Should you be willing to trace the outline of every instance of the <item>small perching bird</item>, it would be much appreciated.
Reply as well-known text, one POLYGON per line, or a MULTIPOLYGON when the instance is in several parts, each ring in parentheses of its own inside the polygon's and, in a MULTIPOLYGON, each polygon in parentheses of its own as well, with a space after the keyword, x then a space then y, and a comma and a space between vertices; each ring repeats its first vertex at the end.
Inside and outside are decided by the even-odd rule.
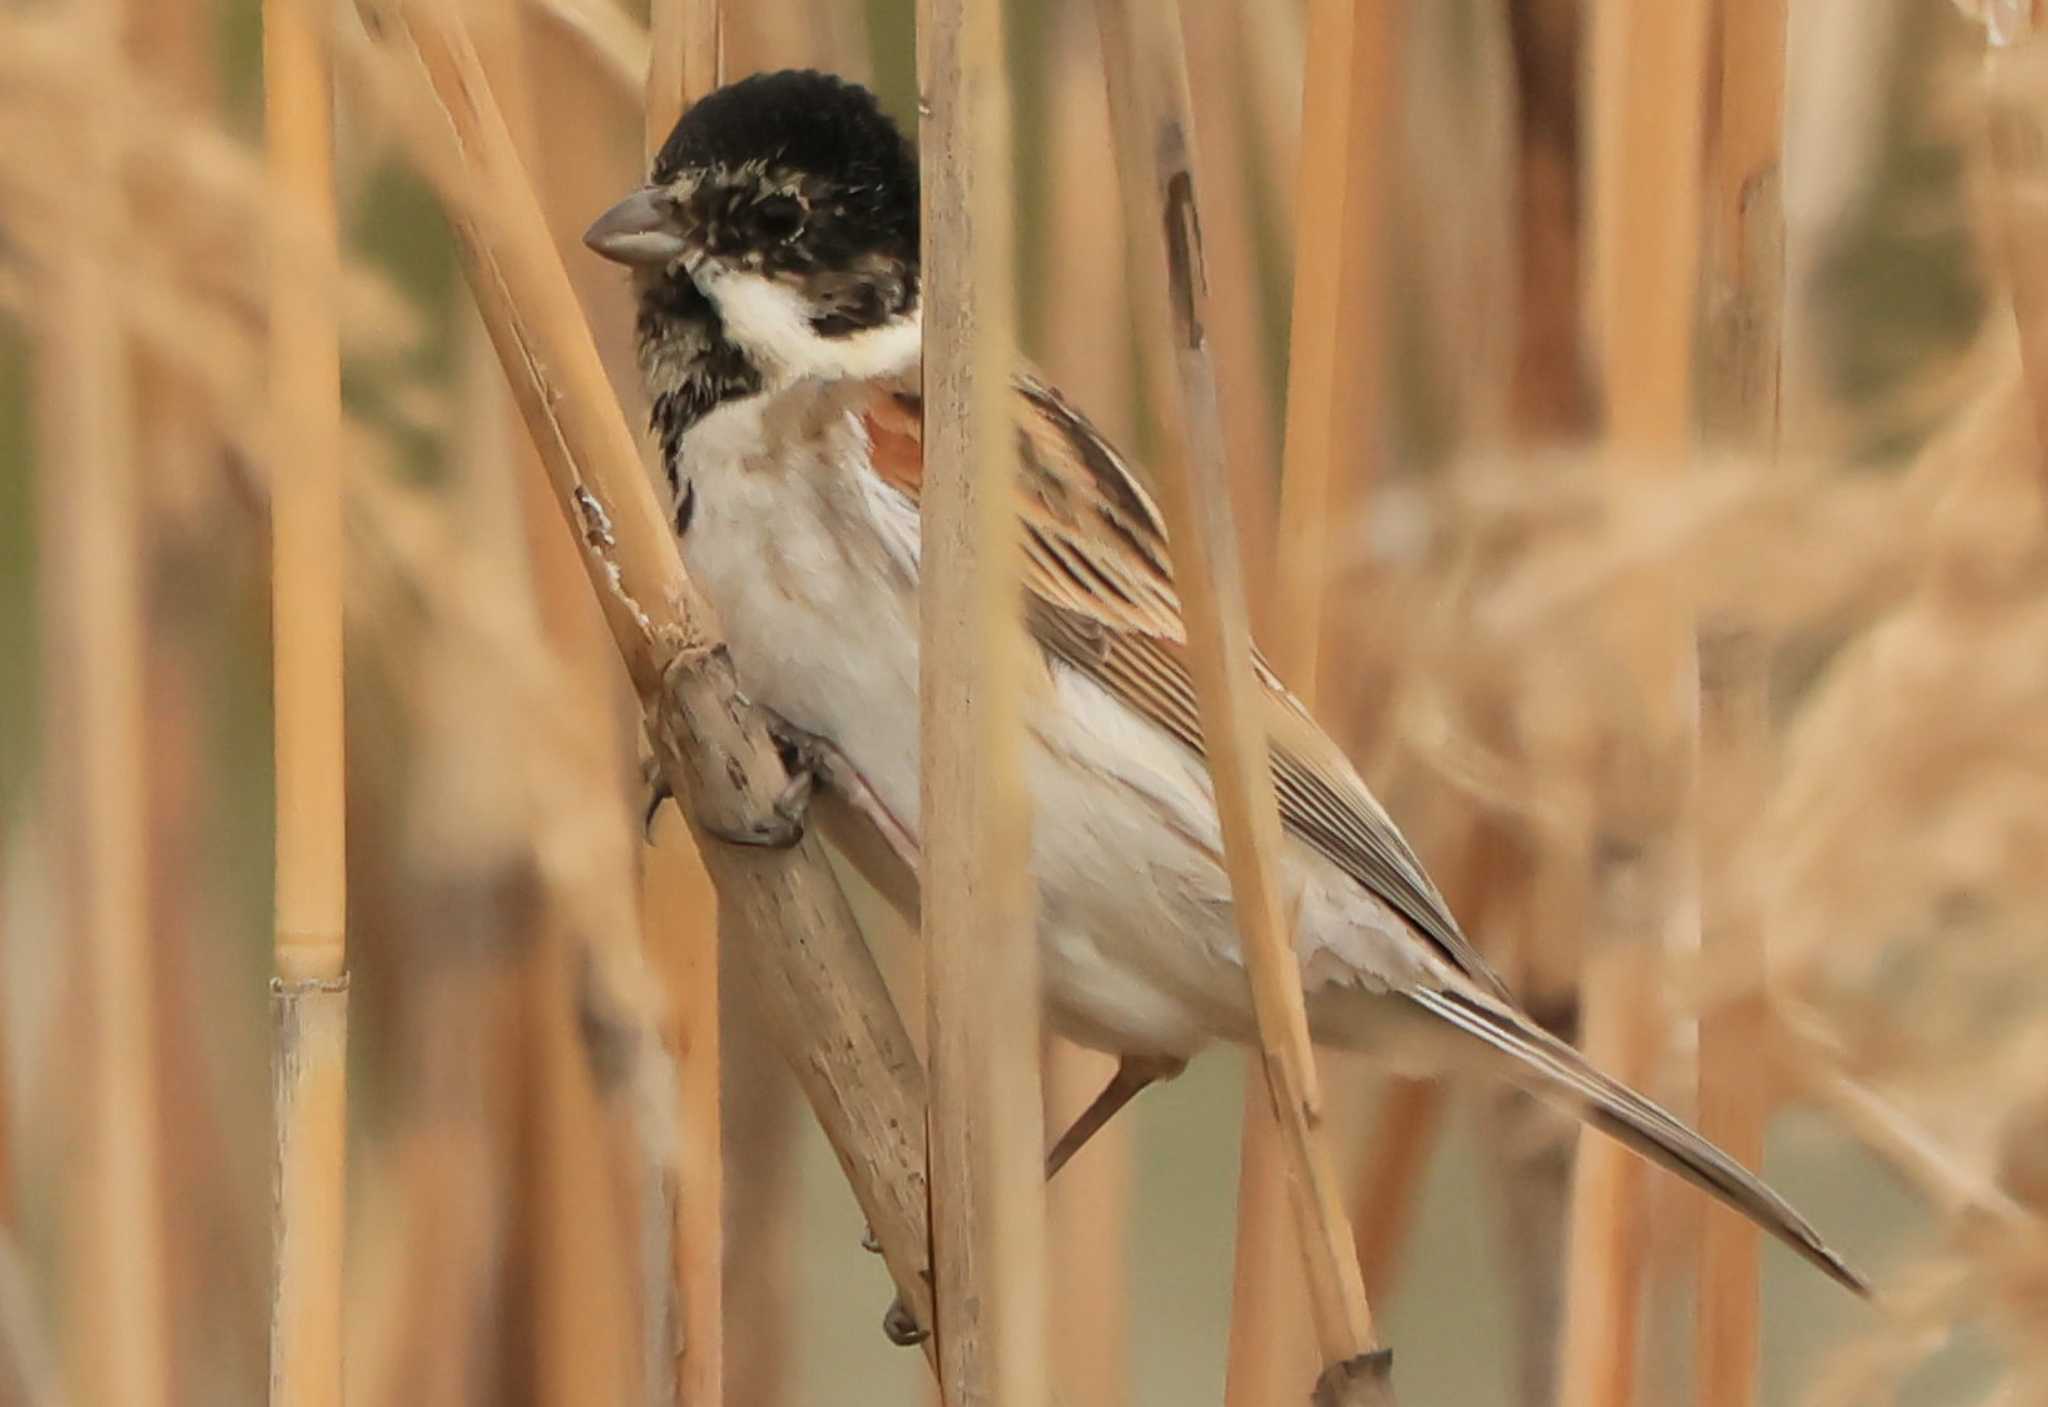
MULTIPOLYGON (((866 90, 826 74, 790 71, 754 77, 711 93, 682 116, 648 181, 591 226, 589 247, 635 272, 639 353, 683 555, 722 620, 743 691, 777 716, 805 774, 785 818, 737 839, 772 844, 795 835, 811 778, 822 781, 831 835, 898 904, 914 907, 919 828, 918 604, 922 439, 918 168, 914 151, 866 90)), ((1012 399, 1017 439, 1016 503, 1026 549, 1024 615, 1034 642, 1025 743, 1046 1014, 1055 1031, 1121 1058, 1119 1074, 1052 1152, 1055 1168, 1137 1091, 1214 1041, 1256 1039, 1165 531, 1156 508, 1125 460, 1063 396, 1033 376, 1018 375, 1012 399)), ((1317 1041, 1371 1052, 1415 1072, 1474 1062, 1546 1096, 1742 1212, 1845 1286, 1865 1286, 1800 1215, 1747 1170, 1649 1100, 1605 1076, 1525 1016, 1465 936, 1403 837, 1340 750, 1261 662, 1272 774, 1281 808, 1306 1007, 1317 1041)))

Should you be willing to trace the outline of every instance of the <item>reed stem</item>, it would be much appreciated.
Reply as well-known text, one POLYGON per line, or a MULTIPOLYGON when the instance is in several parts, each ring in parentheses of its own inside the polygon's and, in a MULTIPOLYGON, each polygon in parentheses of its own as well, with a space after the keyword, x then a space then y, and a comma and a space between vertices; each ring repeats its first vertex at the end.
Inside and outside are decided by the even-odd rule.
MULTIPOLYGON (((1315 708, 1327 591, 1331 521, 1339 505, 1361 507, 1378 425, 1376 365, 1382 324, 1376 314, 1387 120, 1394 77, 1394 6, 1382 0, 1318 0, 1309 7, 1294 222, 1295 248, 1283 449, 1271 587, 1270 634, 1275 665, 1305 706, 1315 708)), ((1270 1095, 1255 1077, 1245 1085, 1230 1358, 1225 1402, 1240 1407, 1281 1400, 1300 1371, 1302 1295, 1288 1223, 1286 1164, 1270 1095)))
MULTIPOLYGON (((1693 425, 1692 357, 1702 193, 1699 173, 1708 31, 1704 0, 1595 0, 1592 16, 1592 315, 1605 398, 1608 473, 1619 491, 1637 477, 1676 473, 1689 449, 1693 425)), ((1612 679, 1605 765, 1595 780, 1599 807, 1594 916, 1581 990, 1586 1052, 1592 1063, 1632 1086, 1645 1084, 1656 1047, 1657 949, 1698 923, 1690 901, 1687 813, 1696 748, 1694 647, 1687 611, 1668 581, 1646 569, 1616 588, 1597 625, 1612 679)), ((1558 1400, 1576 1407, 1626 1407, 1636 1395, 1644 1215, 1643 1167, 1634 1156, 1600 1134, 1580 1131, 1566 1277, 1566 1331, 1558 1400)))
POLYGON ((1297 1189, 1312 1312, 1325 1371, 1321 1389, 1343 1402, 1391 1401, 1385 1356, 1379 1351, 1328 1153, 1319 1134, 1321 1095, 1306 1025, 1300 972, 1281 911, 1279 860, 1281 839, 1250 639, 1214 375, 1205 338, 1207 289, 1196 200, 1185 52, 1177 16, 1162 8, 1099 0, 1098 11, 1130 244, 1131 283, 1145 336, 1168 335, 1176 353, 1177 394, 1157 419, 1164 446, 1163 495, 1189 638, 1189 652, 1269 1085, 1297 1189), (1147 229, 1165 240, 1164 264, 1143 249, 1147 229))
POLYGON ((275 220, 270 247, 270 424, 279 459, 273 482, 273 640, 276 737, 276 979, 273 984, 276 1263, 271 1334, 271 1401, 295 1407, 338 1405, 342 1394, 343 1250, 345 1236, 347 983, 345 956, 342 593, 338 291, 339 263, 333 184, 331 90, 326 42, 309 8, 295 0, 267 0, 264 9, 265 128, 275 220))
MULTIPOLYGON (((1706 202, 1704 408, 1710 428, 1772 462, 1779 448, 1785 266, 1782 167, 1787 0, 1718 0, 1706 202)), ((1739 988, 1737 998, 1703 1014, 1700 1025, 1698 1087, 1701 1132, 1751 1169, 1761 1167, 1769 1108, 1765 1014, 1767 968, 1763 923, 1740 883, 1740 848, 1769 789, 1768 656, 1749 632, 1731 622, 1703 628, 1700 643, 1702 936, 1705 959, 1739 988)), ((1699 1401, 1732 1407, 1754 1407, 1760 1394, 1760 1233, 1747 1219, 1717 1205, 1704 1211, 1695 1348, 1699 1401)))
POLYGON ((418 162, 442 190, 465 258, 467 277, 642 706, 655 752, 685 809, 729 920, 743 926, 747 939, 724 946, 755 1000, 757 1015, 802 1085, 913 1317, 929 1324, 923 1071, 816 840, 778 854, 705 844, 698 819, 714 815, 729 825, 767 813, 787 778, 761 720, 737 694, 731 667, 681 561, 486 79, 461 26, 435 0, 364 1, 390 71, 369 75, 423 85, 431 106, 408 106, 418 162))
POLYGON ((1016 861, 1031 845, 1021 768, 1025 645, 1017 607, 1023 553, 1014 503, 1016 469, 1011 390, 1016 338, 1009 100, 999 6, 994 0, 938 0, 926 7, 922 102, 925 445, 921 585, 922 924, 932 1090, 930 1150, 940 1381, 949 1407, 983 1403, 1033 1407, 1046 1401, 1043 1131, 1038 1004, 1014 999, 1039 987, 1031 870, 1016 861))
POLYGON ((123 79, 120 5, 113 0, 77 0, 69 14, 80 54, 92 57, 72 79, 69 235, 54 258, 39 399, 38 531, 44 686, 42 755, 47 808, 55 820, 59 909, 82 963, 86 1033, 79 1110, 80 1175, 67 1193, 65 1341, 71 1400, 83 1404, 164 1404, 171 1360, 157 1037, 155 954, 148 923, 146 632, 142 571, 144 499, 131 356, 111 269, 122 256, 116 233, 126 227, 117 105, 123 79))

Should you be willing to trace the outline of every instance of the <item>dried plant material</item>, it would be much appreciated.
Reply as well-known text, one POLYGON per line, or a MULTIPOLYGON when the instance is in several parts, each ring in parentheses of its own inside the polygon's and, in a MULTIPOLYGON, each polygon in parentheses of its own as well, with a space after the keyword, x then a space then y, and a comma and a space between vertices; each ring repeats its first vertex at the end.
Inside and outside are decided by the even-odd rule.
MULTIPOLYGON (((430 0, 368 8, 379 55, 365 62, 418 125, 422 165, 441 183, 468 261, 472 288, 547 469, 647 715, 651 740, 676 793, 691 800, 690 815, 764 814, 785 778, 760 719, 735 694, 730 665, 714 640, 609 388, 497 108, 460 24, 430 0), (423 68, 438 124, 403 94, 419 81, 408 55, 423 68)), ((928 1324, 932 1305, 924 1267, 923 1080, 894 1010, 814 840, 784 854, 736 853, 735 847, 702 848, 723 902, 755 934, 804 934, 804 943, 750 940, 735 945, 768 1025, 800 1077, 913 1316, 928 1324)))
POLYGON ((928 1052, 932 1071, 930 1140, 933 1254, 941 1388, 948 1403, 1029 1406, 1046 1400, 1043 1137, 1038 1003, 1013 998, 1040 990, 1033 874, 1016 859, 1032 851, 1022 759, 1027 669, 1023 623, 1016 607, 1023 569, 1022 529, 1012 507, 1017 453, 1010 401, 1015 355, 1009 101, 999 8, 993 0, 932 0, 923 15, 922 259, 926 460, 919 573, 921 926, 925 955, 928 1052))
POLYGON ((1194 676, 1230 876, 1234 912, 1241 929, 1267 1075, 1297 1188, 1313 1314, 1325 1372, 1317 1390, 1342 1403, 1391 1401, 1386 1356, 1378 1347, 1327 1151, 1318 1140, 1321 1098, 1306 1026, 1300 971, 1281 916, 1277 866, 1281 839, 1263 733, 1255 709, 1248 617, 1231 513, 1215 380, 1206 349, 1206 280, 1195 201, 1186 63, 1176 16, 1139 13, 1119 0, 1101 0, 1098 10, 1128 230, 1159 229, 1167 243, 1164 269, 1140 249, 1129 261, 1143 326, 1155 331, 1170 325, 1179 383, 1178 401, 1160 420, 1167 442, 1166 462, 1179 468, 1163 485, 1170 536, 1180 545, 1180 578, 1194 676), (1152 154, 1150 178, 1138 164, 1140 152, 1152 154))
POLYGON ((93 75, 64 95, 62 151, 71 176, 65 217, 73 237, 49 262, 37 415, 40 465, 36 535, 42 634, 44 802, 54 817, 60 904, 83 995, 82 1096, 62 1115, 66 1135, 76 1141, 75 1190, 64 1206, 63 1382, 78 1399, 153 1407, 167 1401, 171 1348, 156 1039, 158 999, 148 921, 148 833, 139 789, 146 775, 145 622, 141 559, 144 503, 130 354, 116 295, 97 275, 109 233, 122 223, 118 126, 97 95, 119 89, 119 6, 97 0, 70 8, 75 38, 101 57, 93 75))
MULTIPOLYGON (((1732 0, 1715 13, 1704 264, 1705 420, 1774 463, 1780 438, 1785 249, 1782 189, 1783 122, 1788 12, 1784 0, 1732 0)), ((1741 986, 1745 995, 1701 1014, 1698 1085, 1700 1131, 1751 1170, 1760 1169, 1770 1108, 1765 1056, 1766 937, 1754 899, 1728 871, 1768 782, 1771 740, 1768 659, 1755 635, 1709 619, 1699 640, 1701 704, 1700 866, 1703 958, 1741 986)), ((1730 1407, 1751 1407, 1759 1400, 1761 1361, 1760 1237, 1756 1228, 1719 1208, 1707 1208, 1702 1228, 1695 1357, 1700 1400, 1730 1407)))
POLYGON ((526 0, 538 13, 582 43, 624 94, 637 94, 643 90, 651 71, 653 50, 648 31, 637 23, 624 7, 611 0, 526 0))
MULTIPOLYGON (((1315 709, 1333 522, 1361 510, 1380 435, 1378 355, 1384 336, 1380 249, 1385 217, 1385 162, 1398 22, 1391 4, 1320 3, 1309 6, 1294 215, 1296 236, 1284 438, 1275 543, 1251 560, 1269 559, 1273 659, 1305 707, 1315 709)), ((1280 1127, 1263 1080, 1246 1080, 1228 1402, 1257 1404, 1288 1392, 1300 1368, 1302 1281, 1294 1268, 1280 1127)), ((1243 438, 1232 453, 1242 468, 1243 438)))
MULTIPOLYGON (((1696 157, 1701 145, 1708 9, 1700 0, 1596 0, 1592 10, 1592 315, 1599 347, 1610 472, 1620 482, 1671 471, 1688 448, 1692 423, 1692 334, 1701 190, 1696 157)), ((1688 894, 1687 813, 1695 740, 1693 647, 1687 614, 1672 585, 1648 564, 1618 589, 1596 621, 1599 669, 1609 697, 1598 725, 1595 902, 1581 988, 1583 1047, 1591 1063, 1637 1088, 1651 1071, 1657 1020, 1656 948, 1697 929, 1688 894)), ((1637 1394, 1639 1297, 1643 1272, 1644 1168, 1618 1146, 1582 1131, 1575 1174, 1566 1283, 1566 1328, 1557 1401, 1585 1407, 1625 1407, 1637 1394)))
POLYGON ((266 140, 273 201, 304 223, 295 240, 274 240, 270 253, 269 393, 274 445, 294 445, 292 470, 276 476, 272 496, 275 745, 277 789, 273 1078, 276 1140, 275 1275, 272 1308, 270 1387, 272 1402, 337 1407, 342 1398, 343 1278, 348 984, 345 963, 341 437, 338 305, 330 85, 325 39, 297 0, 274 0, 264 8, 266 140))

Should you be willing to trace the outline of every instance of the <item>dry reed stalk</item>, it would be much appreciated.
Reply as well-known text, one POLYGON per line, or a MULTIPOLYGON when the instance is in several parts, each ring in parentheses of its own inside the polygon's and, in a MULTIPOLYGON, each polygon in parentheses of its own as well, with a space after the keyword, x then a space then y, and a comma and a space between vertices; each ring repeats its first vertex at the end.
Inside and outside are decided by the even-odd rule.
POLYGON ((275 445, 291 447, 272 483, 273 639, 276 734, 276 976, 272 984, 276 1193, 270 1401, 317 1407, 341 1401, 342 1369, 347 1010, 342 675, 342 516, 340 487, 339 272, 333 186, 331 88, 325 36, 299 0, 266 0, 263 11, 266 145, 273 197, 283 215, 270 246, 269 399, 275 445))
POLYGON ((1156 230, 1166 243, 1163 265, 1132 241, 1128 267, 1145 338, 1171 330, 1179 392, 1158 417, 1168 467, 1161 485, 1188 627, 1190 656, 1270 1089, 1298 1192, 1311 1309, 1325 1371, 1317 1392, 1335 1403, 1391 1402, 1387 1355, 1379 1351, 1327 1150, 1319 1135, 1321 1096, 1306 1025, 1301 977, 1282 914, 1278 864, 1281 840, 1252 660, 1241 564, 1238 560, 1214 376, 1206 346, 1207 292, 1195 198, 1186 64, 1178 18, 1162 9, 1103 0, 1097 6, 1128 231, 1156 230))
POLYGON ((1211 265, 1217 272, 1213 293, 1215 354, 1235 512, 1241 525, 1251 616, 1260 639, 1272 610, 1278 480, 1275 467, 1281 436, 1267 350, 1275 314, 1267 305, 1259 255, 1259 225, 1273 213, 1261 208, 1261 196, 1269 193, 1252 181, 1254 157, 1243 86, 1239 81, 1242 6, 1232 3, 1193 6, 1185 17, 1194 123, 1202 143, 1200 177, 1210 195, 1205 233, 1211 265))
MULTIPOLYGON (((670 1210, 670 1290, 675 1354, 674 1399, 679 1407, 716 1407, 723 1399, 723 1317, 724 1210, 719 1007, 720 916, 709 876, 686 836, 671 826, 671 842, 645 858, 641 918, 645 943, 663 985, 667 1005, 663 1036, 677 1068, 678 1163, 666 1195, 670 1210)), ((644 121, 644 150, 650 165, 684 108, 720 85, 722 10, 719 0, 655 0, 650 9, 651 52, 644 121)))
MULTIPOLYGON (((1702 389, 1709 425, 1773 462, 1779 442, 1785 263, 1782 169, 1787 0, 1720 0, 1716 10, 1705 251, 1706 381, 1702 389)), ((1769 1109, 1765 1014, 1766 951, 1761 917, 1739 888, 1736 856, 1768 790, 1770 735, 1767 657, 1760 641, 1733 623, 1708 628, 1701 637, 1701 764, 1702 938, 1705 959, 1741 989, 1737 997, 1701 1015, 1697 1086, 1701 1132, 1748 1167, 1760 1168, 1769 1109)), ((1751 1407, 1758 1400, 1760 1361, 1760 1232, 1746 1219, 1722 1207, 1704 1209, 1695 1346, 1699 1400, 1721 1407, 1751 1407)))
MULTIPOLYGON (((764 725, 735 694, 729 661, 709 630, 709 616, 685 573, 496 105, 459 23, 429 0, 363 7, 390 65, 416 60, 427 82, 418 100, 389 85, 417 141, 416 157, 447 199, 471 284, 638 694, 660 762, 692 818, 766 815, 785 777, 764 725)), ((913 1316, 928 1323, 922 1071, 815 840, 787 853, 765 854, 716 845, 703 852, 728 913, 746 926, 748 940, 732 946, 763 1020, 806 1092, 913 1316)), ((402 79, 395 68, 365 74, 373 82, 402 79)))
MULTIPOLYGON (((1133 374, 1118 211, 1089 181, 1070 178, 1098 161, 1109 129, 1093 22, 1082 6, 1064 7, 1053 29, 1044 74, 1045 236, 1050 267, 1063 271, 1042 318, 1039 352, 1052 383, 1088 391, 1081 407, 1118 443, 1133 443, 1133 374)), ((1131 1397, 1128 1366, 1131 1275, 1125 1231, 1130 1213, 1134 1128, 1126 1116, 1103 1127, 1048 1189, 1048 1227, 1052 1290, 1050 1335, 1056 1384, 1070 1407, 1124 1407, 1131 1397)), ((1046 1068, 1047 1124, 1061 1128, 1104 1086, 1111 1064, 1106 1058, 1055 1039, 1046 1068)))
POLYGON ((579 43, 590 54, 621 93, 639 94, 651 72, 653 51, 649 35, 624 9, 609 0, 528 0, 534 10, 579 43))
POLYGON ((649 10, 650 52, 646 83, 645 152, 650 164, 686 106, 716 88, 721 83, 722 7, 718 0, 652 0, 649 10))
MULTIPOLYGON (((1701 201, 1699 166, 1708 30, 1703 0, 1595 0, 1592 29, 1592 312, 1606 403, 1607 475, 1618 491, 1638 477, 1674 472, 1688 448, 1692 425, 1691 366, 1701 201)), ((1626 1083, 1644 1084, 1656 1046, 1657 948, 1698 923, 1687 897, 1690 881, 1685 818, 1695 746, 1693 637, 1673 588, 1651 566, 1614 585, 1599 622, 1614 710, 1599 774, 1594 920, 1583 976, 1584 1047, 1590 1060, 1626 1083)), ((1601 1135, 1580 1131, 1566 1272, 1566 1330, 1558 1400, 1579 1407, 1624 1407, 1637 1391, 1639 1292, 1643 1269, 1643 1167, 1635 1157, 1601 1135)))
MULTIPOLYGON (((1276 665, 1306 706, 1315 708, 1329 561, 1332 485, 1380 429, 1374 409, 1381 322, 1376 314, 1386 135, 1395 67, 1391 49, 1395 20, 1392 4, 1320 0, 1309 7, 1294 210, 1295 250, 1285 424, 1268 632, 1276 665)), ((1306 1337, 1299 1326, 1304 1291, 1294 1261, 1281 1130, 1262 1080, 1246 1080, 1227 1402, 1239 1407, 1285 1399, 1302 1367, 1306 1337)))
POLYGON ((1516 348, 1509 414, 1518 439, 1539 444, 1579 437, 1591 430, 1594 412, 1579 300, 1585 262, 1581 193, 1584 180, 1583 11, 1586 0, 1511 0, 1509 10, 1520 128, 1518 162, 1519 295, 1515 307, 1516 348))
MULTIPOLYGON (((492 463, 474 459, 469 494, 489 504, 466 515, 479 564, 507 594, 511 628, 554 664, 543 681, 548 701, 577 722, 579 760, 544 774, 548 800, 534 804, 514 846, 529 847, 543 880, 511 916, 526 940, 500 1031, 502 1069, 533 1072, 513 1079, 509 1114, 520 1155, 506 1220, 527 1268, 519 1311, 532 1321, 531 1335, 508 1334, 502 1358, 510 1375, 531 1375, 546 1400, 673 1401, 676 1364, 672 1326, 676 1223, 668 1110, 650 1107, 644 1082, 664 1089, 652 1021, 638 1026, 613 992, 639 975, 633 942, 636 844, 622 782, 630 748, 599 622, 587 606, 574 557, 552 516, 539 463, 481 325, 476 349, 490 406, 485 438, 500 451, 492 463), (605 1074, 604 1043, 624 1046, 624 1076, 605 1074), (595 1008, 610 1028, 599 1035, 579 1023, 579 1012, 595 1008)), ((478 54, 523 161, 539 182, 546 164, 536 93, 563 101, 559 87, 534 84, 523 10, 491 0, 471 0, 465 7, 478 54)), ((528 750, 515 704, 475 700, 472 725, 499 729, 504 752, 528 750)), ((664 949, 648 932, 650 956, 664 949)))
POLYGON ((940 1384, 947 1403, 1033 1407, 1046 1401, 1043 1135, 1039 1004, 1013 998, 1039 989, 1033 886, 1028 865, 1030 826, 1020 758, 1025 690, 1023 625, 1017 609, 1023 550, 1011 492, 1016 472, 1011 383, 1016 357, 1011 118, 1000 9, 995 0, 936 0, 923 8, 920 74, 926 441, 920 634, 922 902, 931 1105, 929 1145, 940 1384))
MULTIPOLYGON (((1048 1335, 1055 1381, 1067 1407, 1122 1407, 1130 1401, 1127 1358, 1132 1287, 1125 1244, 1131 1200, 1131 1130, 1119 1119, 1101 1129, 1047 1189, 1050 1302, 1048 1335)), ((1081 1112, 1115 1072, 1114 1059, 1053 1038, 1046 1043, 1045 1074, 1046 1125, 1062 1128, 1081 1112)))
POLYGON ((1439 1083, 1397 1078, 1389 1082, 1374 1117, 1366 1167, 1362 1170, 1354 1198, 1355 1246, 1364 1282, 1371 1294, 1384 1297, 1393 1286, 1400 1253, 1413 1222, 1446 1110, 1445 1090, 1439 1083))
POLYGON ((64 103, 68 235, 52 262, 39 391, 38 553, 42 632, 44 803, 56 825, 60 912, 82 961, 85 1071, 74 1128, 82 1137, 80 1174, 65 1195, 66 1371, 72 1401, 149 1406, 166 1401, 171 1360, 160 1139, 154 951, 149 934, 144 590, 141 576, 143 491, 128 338, 107 269, 119 263, 118 232, 124 228, 120 134, 110 98, 125 82, 120 43, 121 7, 112 0, 81 0, 64 15, 76 62, 64 103))
POLYGON ((2021 364, 2029 393, 2043 482, 2048 486, 2048 251, 2048 203, 2044 203, 2041 186, 2048 181, 2048 128, 2039 111, 2040 71, 2047 48, 2039 36, 2048 26, 2048 4, 2040 0, 1984 0, 1983 17, 1986 23, 1983 136, 1993 188, 1994 214, 1992 236, 2007 284, 2016 323, 2021 364))

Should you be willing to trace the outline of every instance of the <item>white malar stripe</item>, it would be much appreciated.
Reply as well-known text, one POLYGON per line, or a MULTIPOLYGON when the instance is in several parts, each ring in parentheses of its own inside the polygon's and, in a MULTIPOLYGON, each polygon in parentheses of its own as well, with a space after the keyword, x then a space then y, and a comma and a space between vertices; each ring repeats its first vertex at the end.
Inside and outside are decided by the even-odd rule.
POLYGON ((884 379, 902 375, 916 368, 921 356, 921 314, 918 306, 882 325, 839 337, 823 337, 810 326, 814 311, 798 289, 764 276, 706 261, 692 272, 694 279, 717 308, 727 336, 750 354, 774 388, 805 379, 848 380, 884 379))

